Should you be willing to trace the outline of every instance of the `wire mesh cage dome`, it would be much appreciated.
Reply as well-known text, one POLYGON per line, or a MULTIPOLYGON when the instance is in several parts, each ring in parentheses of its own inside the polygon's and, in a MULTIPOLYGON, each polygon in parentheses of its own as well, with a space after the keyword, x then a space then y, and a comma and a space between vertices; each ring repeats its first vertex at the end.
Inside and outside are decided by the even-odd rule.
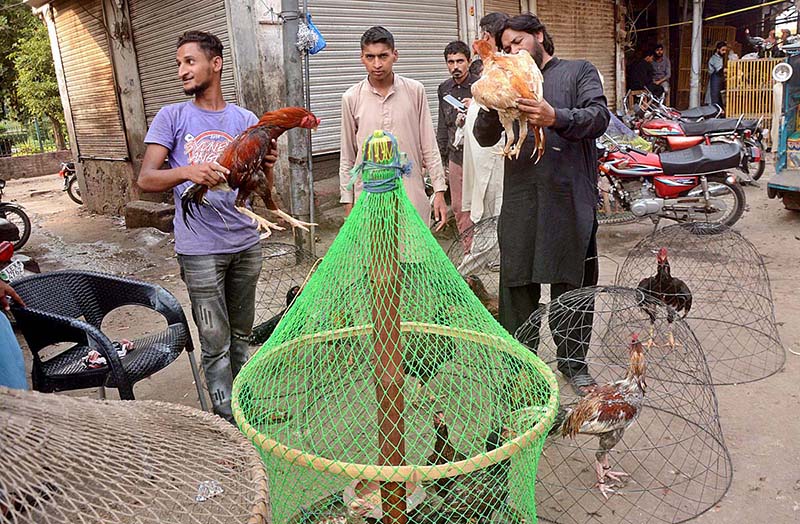
MULTIPOLYGON (((631 249, 617 276, 617 285, 636 287, 642 279, 656 275, 658 266, 657 253, 665 247, 671 275, 682 280, 691 291, 692 301, 686 319, 705 351, 714 383, 718 385, 748 382, 768 377, 781 369, 785 361, 785 353, 777 329, 769 277, 763 260, 754 245, 737 232, 729 228, 709 227, 703 224, 680 224, 661 229, 646 237, 631 249)), ((665 300, 672 295, 666 293, 665 300)))
POLYGON ((262 268, 257 284, 256 292, 255 315, 251 343, 259 346, 269 338, 278 322, 284 310, 290 305, 317 262, 317 258, 308 251, 293 244, 265 241, 262 244, 262 268))
POLYGON ((447 256, 463 276, 474 274, 479 276, 484 282, 487 288, 495 292, 499 286, 500 253, 497 232, 498 216, 484 219, 468 228, 456 238, 447 250, 447 256))
POLYGON ((97 401, 91 399, 0 388, 0 523, 118 524, 138 523, 225 524, 233 523, 264 524, 269 522, 267 477, 260 457, 249 441, 233 426, 219 417, 189 407, 154 401, 97 401))
POLYGON ((545 444, 537 476, 537 509, 540 521, 576 524, 596 519, 605 522, 641 523, 646 522, 672 523, 687 521, 714 506, 726 493, 732 478, 732 467, 718 418, 716 397, 702 350, 687 324, 678 318, 672 321, 666 306, 635 289, 602 286, 582 288, 560 296, 534 313, 515 336, 563 376, 582 373, 587 369, 599 386, 582 398, 575 395, 570 387, 562 387, 562 409, 545 444))
POLYGON ((391 135, 378 132, 364 146, 363 180, 365 189, 322 262, 265 345, 245 365, 234 382, 233 405, 235 420, 261 451, 270 479, 274 522, 404 522, 452 523, 499 518, 503 522, 535 522, 534 478, 542 441, 557 411, 558 389, 551 370, 505 332, 482 306, 444 254, 395 178, 403 166, 391 135))

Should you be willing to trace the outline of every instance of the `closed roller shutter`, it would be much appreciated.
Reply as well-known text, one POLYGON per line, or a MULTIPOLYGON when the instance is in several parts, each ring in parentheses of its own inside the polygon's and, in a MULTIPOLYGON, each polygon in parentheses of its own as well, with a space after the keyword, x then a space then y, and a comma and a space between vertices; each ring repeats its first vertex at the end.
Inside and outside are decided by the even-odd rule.
POLYGON ((104 27, 101 3, 73 0, 54 3, 56 33, 63 67, 67 94, 69 100, 78 152, 80 159, 97 159, 126 160, 129 156, 123 125, 116 93, 108 36, 104 27))
POLYGON ((438 114, 437 91, 438 85, 449 77, 443 55, 444 48, 451 41, 458 39, 458 25, 456 0, 451 0, 433 3, 425 0, 410 0, 389 2, 358 0, 309 0, 309 9, 313 20, 328 42, 326 49, 310 58, 310 73, 311 109, 322 121, 320 128, 312 135, 314 154, 338 151, 340 146, 341 98, 346 89, 365 78, 366 72, 360 60, 360 36, 370 27, 380 24, 393 33, 400 58, 393 69, 396 73, 412 78, 424 84, 435 123, 438 114))
POLYGON ((222 92, 226 101, 238 102, 233 70, 235 66, 232 58, 226 10, 224 0, 182 0, 165 2, 161 0, 131 0, 129 6, 131 24, 148 126, 159 109, 166 105, 180 102, 190 99, 184 93, 177 75, 176 56, 176 45, 179 35, 188 30, 197 30, 209 32, 217 36, 223 44, 222 92))
POLYGON ((521 13, 521 5, 520 1, 508 0, 484 0, 484 15, 494 12, 501 12, 513 16, 521 13))
POLYGON ((615 82, 616 71, 615 60, 614 0, 537 0, 537 15, 544 24, 554 40, 556 55, 564 59, 584 59, 590 61, 604 77, 604 89, 610 107, 614 109, 616 99, 615 82))

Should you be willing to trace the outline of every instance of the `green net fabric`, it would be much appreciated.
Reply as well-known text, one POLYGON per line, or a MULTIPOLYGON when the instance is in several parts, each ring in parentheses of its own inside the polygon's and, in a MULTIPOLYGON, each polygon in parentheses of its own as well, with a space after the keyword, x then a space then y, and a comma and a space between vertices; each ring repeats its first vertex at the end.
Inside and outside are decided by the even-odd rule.
POLYGON ((390 522, 436 523, 477 522, 535 522, 534 478, 544 438, 558 408, 558 386, 552 371, 535 355, 515 341, 493 318, 446 257, 402 189, 400 175, 406 171, 392 135, 376 132, 364 145, 364 162, 360 167, 365 189, 325 257, 267 342, 242 369, 234 382, 233 403, 236 422, 262 453, 269 476, 273 518, 275 523, 390 522))

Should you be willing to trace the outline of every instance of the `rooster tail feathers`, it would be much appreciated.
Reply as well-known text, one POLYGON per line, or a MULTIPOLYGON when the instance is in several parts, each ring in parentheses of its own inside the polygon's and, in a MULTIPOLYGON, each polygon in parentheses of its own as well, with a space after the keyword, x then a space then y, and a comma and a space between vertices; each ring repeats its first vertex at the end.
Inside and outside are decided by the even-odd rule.
POLYGON ((563 407, 559 407, 558 411, 554 420, 553 424, 548 433, 547 437, 560 433, 563 425, 567 417, 567 412, 563 407))
POLYGON ((190 231, 194 232, 194 230, 189 223, 189 219, 194 217, 192 210, 192 206, 198 206, 205 198, 205 194, 208 188, 206 186, 198 184, 193 184, 185 189, 181 195, 181 207, 183 214, 183 222, 190 231))
POLYGON ((183 221, 187 228, 194 233, 195 231, 191 226, 189 222, 189 218, 194 218, 192 208, 205 204, 212 208, 217 214, 227 229, 230 230, 223 216, 217 208, 206 199, 206 194, 208 190, 207 186, 200 184, 193 184, 185 189, 181 196, 181 207, 183 214, 183 221))

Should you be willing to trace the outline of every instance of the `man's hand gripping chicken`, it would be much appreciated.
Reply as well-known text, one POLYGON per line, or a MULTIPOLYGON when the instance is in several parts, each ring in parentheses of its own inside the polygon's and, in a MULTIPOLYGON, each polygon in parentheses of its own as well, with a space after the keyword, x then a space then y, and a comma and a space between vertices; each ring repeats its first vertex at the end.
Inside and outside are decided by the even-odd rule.
MULTIPOLYGON (((501 122, 506 132, 507 142, 503 152, 503 156, 518 158, 528 132, 528 119, 526 114, 519 109, 518 99, 543 100, 543 76, 536 63, 529 53, 523 49, 515 55, 496 52, 491 43, 485 40, 478 40, 473 43, 473 50, 480 55, 484 65, 482 77, 472 85, 472 93, 475 100, 485 107, 497 110, 501 122), (519 138, 515 136, 513 126, 514 120, 519 121, 519 138)), ((537 163, 544 153, 545 137, 542 127, 534 127, 535 146, 533 154, 537 155, 537 163)))

